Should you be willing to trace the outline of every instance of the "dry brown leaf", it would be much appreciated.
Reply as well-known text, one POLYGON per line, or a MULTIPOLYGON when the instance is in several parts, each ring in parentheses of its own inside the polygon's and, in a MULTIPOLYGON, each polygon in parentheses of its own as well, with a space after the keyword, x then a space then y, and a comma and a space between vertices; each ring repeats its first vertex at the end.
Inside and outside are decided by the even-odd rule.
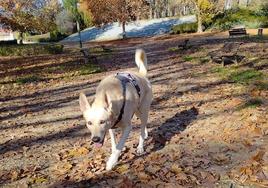
POLYGON ((142 172, 138 173, 139 180, 140 179, 146 181, 150 180, 151 179, 149 175, 148 176, 145 172, 142 172))
POLYGON ((66 162, 58 164, 55 168, 55 171, 53 171, 57 174, 55 175, 63 175, 70 171, 72 168, 73 167, 72 164, 69 163, 69 162, 66 162))
POLYGON ((216 154, 212 155, 213 160, 218 164, 220 165, 221 164, 225 164, 229 162, 230 160, 230 159, 226 154, 220 153, 221 154, 216 154))
POLYGON ((265 151, 263 150, 261 150, 257 152, 251 159, 257 162, 260 162, 262 160, 265 153, 265 151))
POLYGON ((156 174, 160 169, 161 171, 161 166, 155 165, 151 165, 147 167, 146 170, 148 172, 152 174, 156 174))
POLYGON ((122 174, 126 173, 129 169, 129 164, 123 164, 125 165, 118 166, 115 171, 116 171, 121 174, 122 174))
POLYGON ((247 181, 248 177, 247 175, 242 175, 243 176, 240 176, 239 180, 241 183, 245 183, 243 182, 247 181))
POLYGON ((176 174, 178 174, 182 172, 182 168, 178 165, 176 164, 174 164, 172 165, 170 170, 176 174))
POLYGON ((124 177, 122 181, 119 185, 119 188, 130 188, 134 187, 134 185, 132 181, 127 177, 124 177))
POLYGON ((176 175, 176 180, 180 180, 187 181, 188 180, 187 175, 183 172, 180 173, 176 175))
POLYGON ((268 164, 264 166, 263 165, 262 170, 263 174, 265 175, 268 180, 268 164))
POLYGON ((19 173, 17 171, 13 171, 12 173, 11 171, 11 180, 14 181, 18 180, 19 176, 19 173))
POLYGON ((252 142, 248 139, 244 139, 242 143, 243 143, 243 145, 247 147, 251 147, 252 146, 252 142))

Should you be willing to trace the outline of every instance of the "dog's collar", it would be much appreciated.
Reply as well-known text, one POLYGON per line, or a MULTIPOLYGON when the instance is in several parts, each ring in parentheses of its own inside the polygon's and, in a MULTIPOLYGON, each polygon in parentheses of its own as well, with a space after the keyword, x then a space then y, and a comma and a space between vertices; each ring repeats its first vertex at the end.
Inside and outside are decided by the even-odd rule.
POLYGON ((136 90, 139 97, 140 97, 140 88, 138 84, 137 83, 136 79, 131 74, 127 73, 117 73, 115 77, 120 80, 122 86, 123 102, 122 106, 120 110, 120 113, 117 119, 114 124, 113 123, 112 129, 116 128, 116 126, 121 120, 123 116, 126 100, 126 84, 129 83, 133 86, 134 86, 136 90))

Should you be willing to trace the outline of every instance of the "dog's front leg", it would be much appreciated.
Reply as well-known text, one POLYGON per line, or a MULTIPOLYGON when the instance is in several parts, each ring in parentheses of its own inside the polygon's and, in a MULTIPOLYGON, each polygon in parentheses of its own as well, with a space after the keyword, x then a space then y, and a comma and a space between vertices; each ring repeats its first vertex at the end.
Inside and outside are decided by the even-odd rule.
POLYGON ((116 145, 115 130, 113 129, 109 129, 110 136, 111 140, 111 144, 112 152, 113 154, 116 150, 116 145))
POLYGON ((123 132, 119 142, 116 146, 116 148, 112 153, 109 159, 106 164, 106 170, 111 170, 116 164, 123 148, 126 141, 131 130, 131 126, 130 125, 126 127, 123 130, 123 132))

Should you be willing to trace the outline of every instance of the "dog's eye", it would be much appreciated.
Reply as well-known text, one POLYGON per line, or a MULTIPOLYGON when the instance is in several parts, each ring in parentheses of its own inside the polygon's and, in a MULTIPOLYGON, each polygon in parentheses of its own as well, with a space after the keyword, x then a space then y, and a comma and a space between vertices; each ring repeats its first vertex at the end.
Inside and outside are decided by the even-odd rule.
POLYGON ((106 121, 102 120, 101 119, 100 124, 105 124, 105 122, 106 121))
POLYGON ((89 126, 93 124, 91 123, 93 122, 89 121, 87 123, 89 126))

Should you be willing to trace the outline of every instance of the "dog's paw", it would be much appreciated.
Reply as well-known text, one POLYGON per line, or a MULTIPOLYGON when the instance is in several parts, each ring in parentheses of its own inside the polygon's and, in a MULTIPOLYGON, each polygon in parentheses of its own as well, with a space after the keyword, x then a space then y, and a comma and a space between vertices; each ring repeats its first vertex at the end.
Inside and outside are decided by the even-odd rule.
POLYGON ((142 147, 137 147, 137 154, 141 155, 142 154, 144 153, 144 148, 142 147))
POLYGON ((106 170, 109 171, 113 169, 114 166, 115 168, 116 163, 117 165, 119 155, 117 154, 112 154, 106 164, 106 170))

